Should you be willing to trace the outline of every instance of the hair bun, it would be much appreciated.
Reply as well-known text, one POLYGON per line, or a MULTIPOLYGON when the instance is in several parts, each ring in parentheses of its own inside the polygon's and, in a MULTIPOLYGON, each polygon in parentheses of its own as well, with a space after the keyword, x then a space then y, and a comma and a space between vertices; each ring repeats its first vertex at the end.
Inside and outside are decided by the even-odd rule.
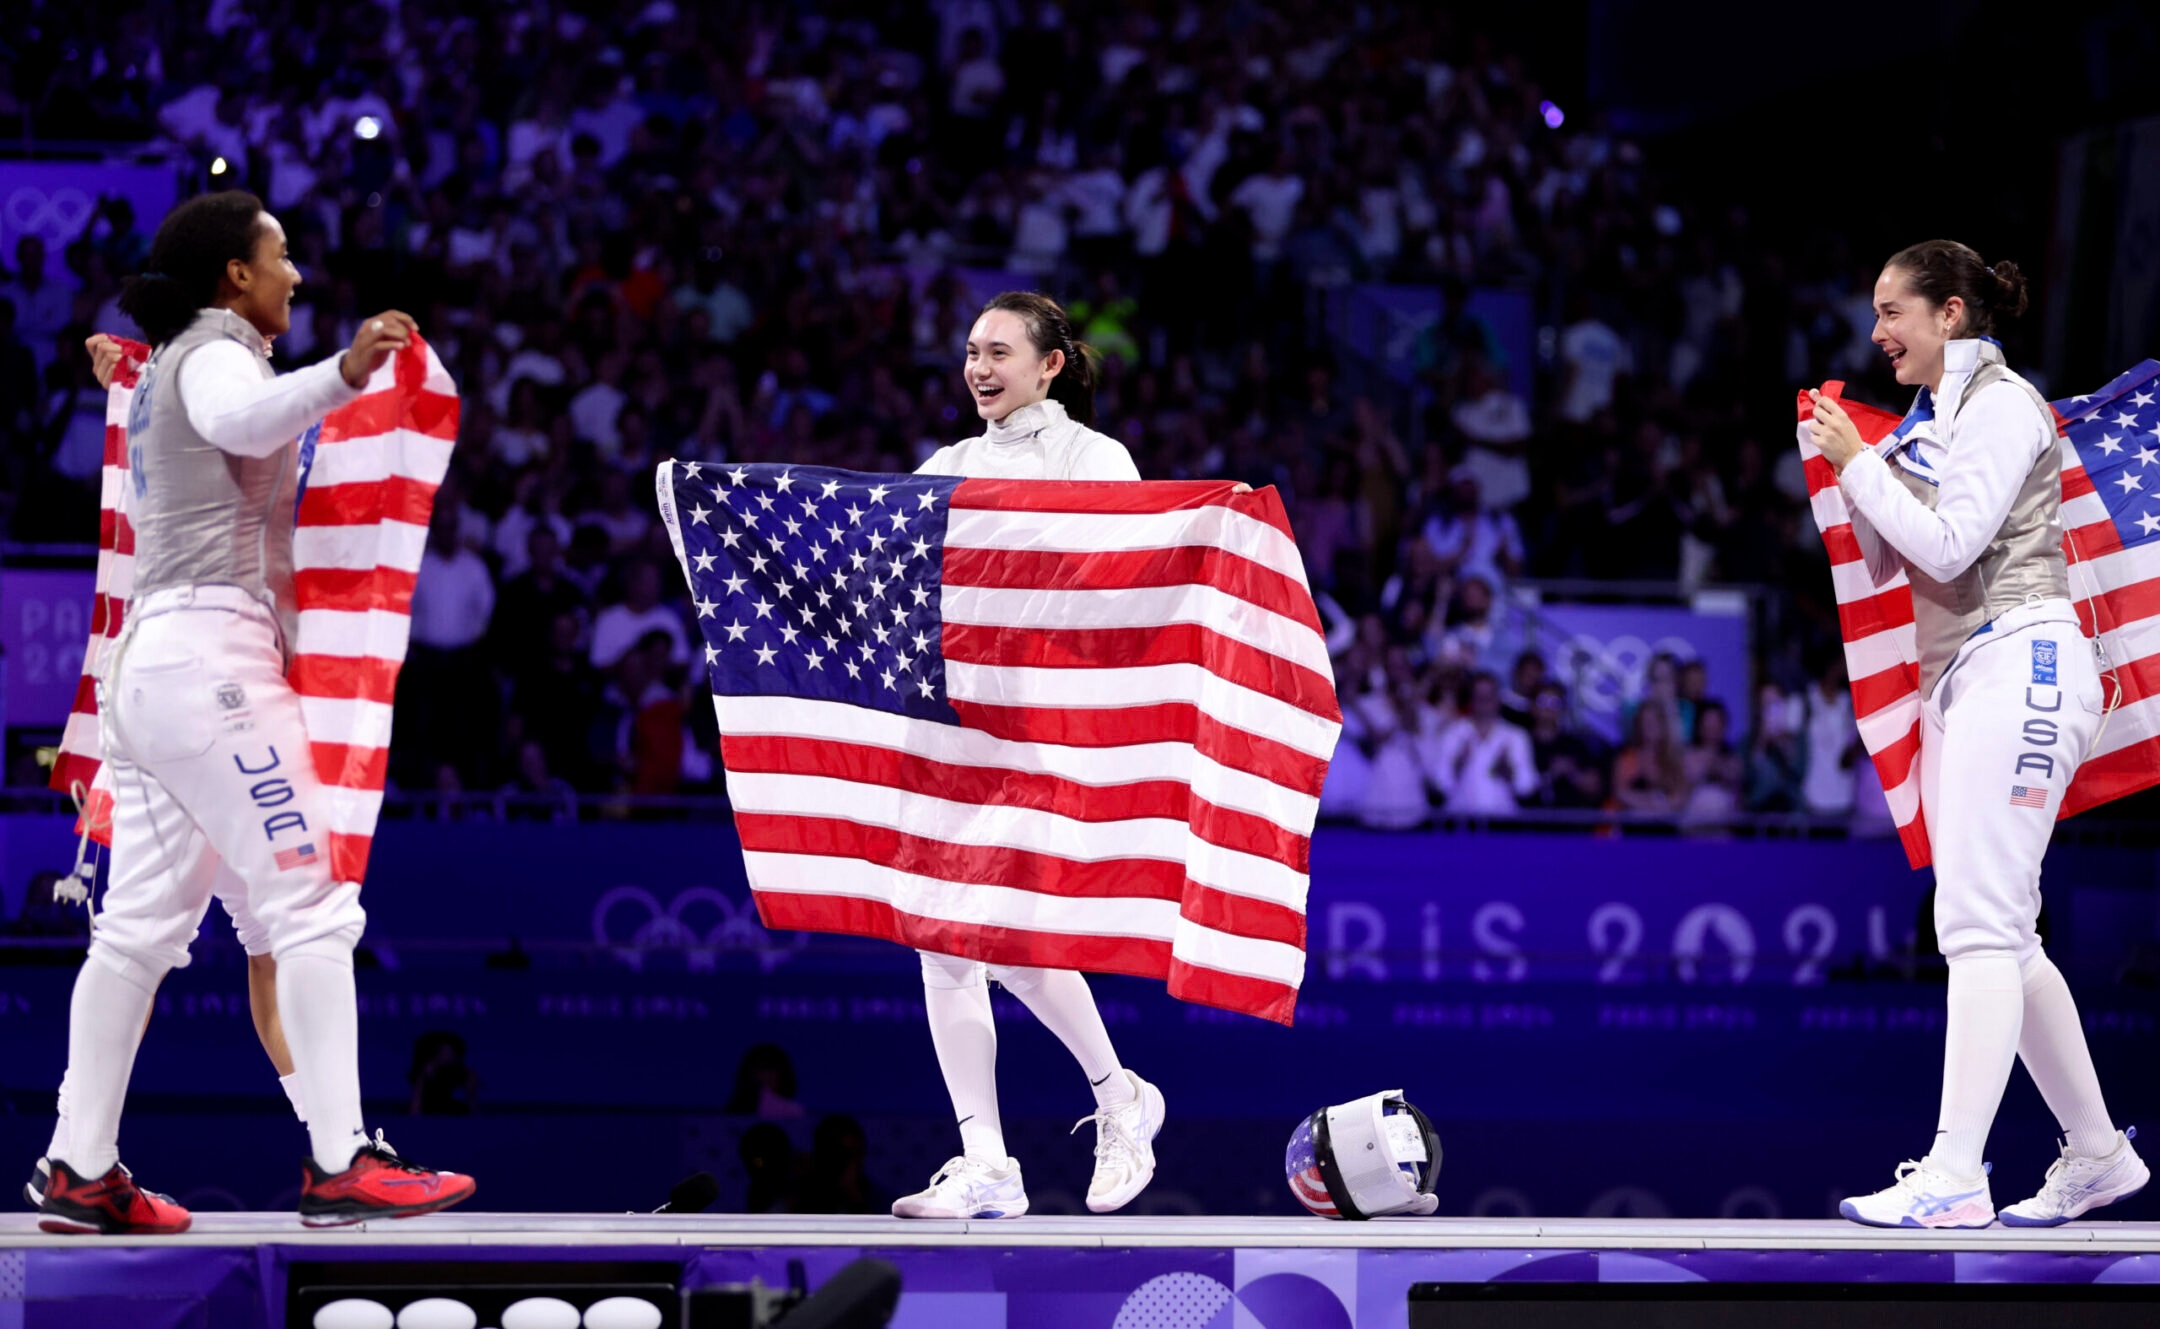
POLYGON ((1992 304, 1997 312, 2012 318, 2022 316, 2028 308, 2029 298, 2028 282, 2018 266, 2010 260, 2000 260, 1988 268, 1988 275, 1992 278, 1995 290, 1992 304))

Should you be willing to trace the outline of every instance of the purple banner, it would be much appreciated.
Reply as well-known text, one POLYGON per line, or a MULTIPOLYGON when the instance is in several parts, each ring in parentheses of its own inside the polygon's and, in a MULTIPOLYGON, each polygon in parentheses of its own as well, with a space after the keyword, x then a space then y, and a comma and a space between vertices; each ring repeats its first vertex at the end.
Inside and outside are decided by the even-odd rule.
POLYGON ((61 727, 71 710, 81 674, 94 596, 94 573, 85 569, 10 569, 0 573, 0 650, 5 660, 5 693, 0 698, 0 712, 6 727, 61 727))
POLYGON ((138 227, 148 236, 177 201, 178 183, 175 171, 168 165, 95 162, 36 163, 0 162, 0 250, 11 267, 15 245, 27 233, 43 238, 50 254, 48 272, 57 267, 59 251, 78 237, 94 215, 102 197, 124 196, 134 207, 138 227))

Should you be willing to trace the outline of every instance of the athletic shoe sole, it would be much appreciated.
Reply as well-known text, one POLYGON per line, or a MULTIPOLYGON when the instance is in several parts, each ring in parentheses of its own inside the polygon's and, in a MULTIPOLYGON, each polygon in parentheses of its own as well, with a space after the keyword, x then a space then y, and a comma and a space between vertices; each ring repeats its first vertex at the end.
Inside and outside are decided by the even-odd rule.
POLYGON ((1029 1203, 1024 1194, 1016 1201, 999 1206, 995 1205, 985 1206, 968 1213, 928 1212, 903 1212, 899 1205, 894 1206, 893 1216, 903 1219, 957 1221, 1009 1219, 1024 1216, 1028 1211, 1029 1203))
POLYGON ((153 1226, 128 1226, 111 1228, 95 1223, 71 1219, 58 1215, 47 1215, 40 1218, 39 1228, 46 1233, 69 1235, 175 1235, 186 1231, 192 1226, 192 1216, 176 1226, 161 1227, 153 1226))
POLYGON ((32 1178, 23 1186, 23 1194, 30 1208, 34 1210, 42 1208, 50 1177, 49 1160, 45 1158, 40 1158, 34 1168, 32 1178))
POLYGON ((2014 1214, 2007 1209, 1998 1215, 2001 1222, 2007 1227, 2038 1228, 2062 1226, 2096 1209, 2136 1196, 2150 1183, 2150 1172, 2135 1185, 2123 1191, 2092 1200, 2073 1212, 2056 1218, 2030 1218, 2014 1214))
POLYGON ((1961 1206, 1936 1217, 1944 1221, 1926 1222, 1904 1214, 1895 1222, 1870 1218, 1863 1215, 1850 1200, 1840 1203, 1839 1211, 1842 1217, 1865 1226, 1887 1229, 1915 1229, 1932 1230, 1955 1229, 1981 1229, 1991 1226, 1998 1216, 1990 1211, 1970 1211, 1961 1206), (1978 1218, 1982 1212, 1987 1215, 1983 1221, 1959 1221, 1966 1218, 1978 1218))
POLYGON ((412 1205, 389 1207, 368 1207, 355 1211, 335 1211, 313 1214, 302 1212, 299 1219, 304 1226, 314 1228, 350 1226, 376 1219, 399 1219, 415 1217, 440 1211, 469 1199, 477 1191, 475 1187, 454 1195, 412 1205))
MULTIPOLYGON (((1122 1208, 1134 1199, 1151 1183, 1155 1168, 1151 1148, 1146 1170, 1136 1176, 1131 1184, 1101 1201, 1091 1196, 1086 1201, 1088 1209, 1096 1213, 1110 1213, 1122 1208)), ((1142 1081, 1143 1120, 1151 1120, 1153 1125, 1146 1142, 1150 1146, 1159 1135, 1166 1118, 1166 1101, 1159 1088, 1150 1082, 1142 1081)))

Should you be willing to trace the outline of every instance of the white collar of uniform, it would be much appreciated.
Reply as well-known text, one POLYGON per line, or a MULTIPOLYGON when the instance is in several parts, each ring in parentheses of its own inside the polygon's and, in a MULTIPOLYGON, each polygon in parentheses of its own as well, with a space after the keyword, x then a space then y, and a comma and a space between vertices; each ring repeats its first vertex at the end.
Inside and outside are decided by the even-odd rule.
POLYGON ((999 420, 988 423, 984 437, 994 445, 1005 445, 1026 441, 1070 419, 1061 403, 1047 398, 1042 401, 1017 408, 999 420))
POLYGON ((272 354, 271 340, 263 335, 253 324, 229 309, 205 308, 198 313, 198 320, 208 320, 227 336, 239 341, 264 359, 269 359, 272 354))
POLYGON ((1934 394, 1938 429, 1944 427, 1942 423, 1955 416, 1972 377, 1984 364, 2003 364, 2004 359, 2000 345, 1993 338, 1959 338, 1946 342, 1944 348, 1944 370, 1939 391, 1934 394))

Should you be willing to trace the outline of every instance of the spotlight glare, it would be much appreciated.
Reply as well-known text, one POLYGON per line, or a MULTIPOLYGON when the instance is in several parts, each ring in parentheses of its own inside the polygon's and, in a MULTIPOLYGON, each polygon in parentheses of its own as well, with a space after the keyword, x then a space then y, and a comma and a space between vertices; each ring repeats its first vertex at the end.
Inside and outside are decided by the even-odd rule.
POLYGON ((221 156, 217 156, 209 166, 209 173, 213 176, 222 176, 228 171, 229 167, 227 160, 221 156))
POLYGON ((361 140, 372 140, 378 137, 381 131, 381 125, 378 119, 370 115, 362 115, 355 122, 353 132, 361 140))
POLYGON ((1548 128, 1557 129, 1565 122, 1565 115, 1561 108, 1548 99, 1540 103, 1539 108, 1544 122, 1548 128))

